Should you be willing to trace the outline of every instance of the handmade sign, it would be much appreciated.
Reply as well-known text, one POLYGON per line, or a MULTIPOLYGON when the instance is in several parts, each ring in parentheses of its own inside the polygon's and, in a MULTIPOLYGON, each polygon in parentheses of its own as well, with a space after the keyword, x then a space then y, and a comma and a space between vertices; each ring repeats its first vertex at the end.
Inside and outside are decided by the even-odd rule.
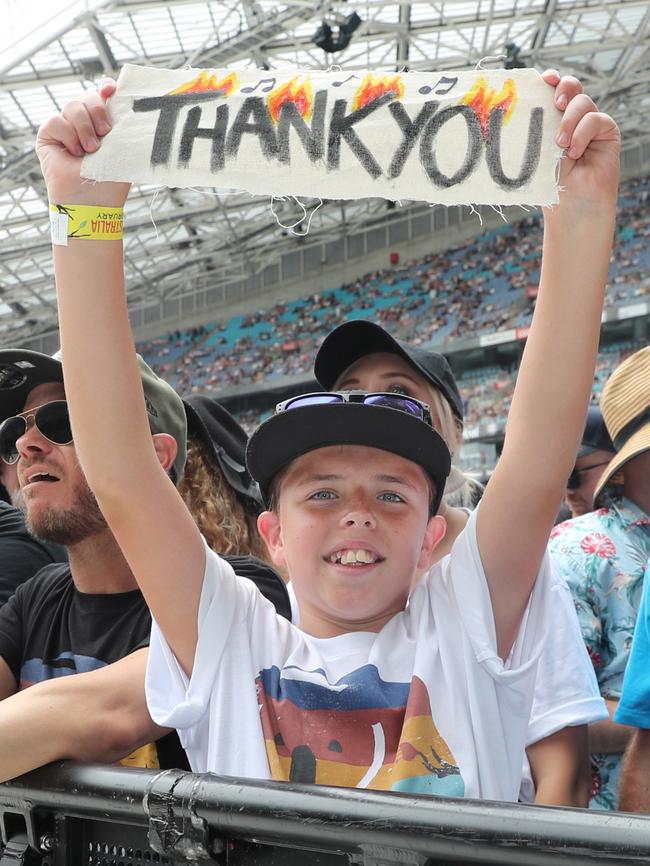
POLYGON ((176 187, 204 186, 248 191, 255 194, 292 195, 338 199, 378 197, 456 204, 519 204, 544 205, 557 202, 556 165, 561 151, 555 144, 560 115, 553 105, 553 91, 533 69, 515 70, 409 73, 262 71, 234 70, 164 70, 126 65, 120 74, 117 90, 109 104, 113 128, 96 154, 85 157, 81 174, 91 179, 135 182, 176 187))

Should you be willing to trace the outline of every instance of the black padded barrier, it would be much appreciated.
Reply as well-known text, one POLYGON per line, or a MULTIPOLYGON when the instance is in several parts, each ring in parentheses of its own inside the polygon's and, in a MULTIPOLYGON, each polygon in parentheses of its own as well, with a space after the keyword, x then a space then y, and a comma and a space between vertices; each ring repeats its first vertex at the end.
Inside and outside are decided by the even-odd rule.
POLYGON ((435 866, 458 864, 512 864, 516 866, 581 866, 585 864, 647 864, 650 860, 650 817, 490 802, 254 781, 176 771, 163 772, 60 762, 0 785, 0 866, 132 866, 192 863, 232 866, 435 866))

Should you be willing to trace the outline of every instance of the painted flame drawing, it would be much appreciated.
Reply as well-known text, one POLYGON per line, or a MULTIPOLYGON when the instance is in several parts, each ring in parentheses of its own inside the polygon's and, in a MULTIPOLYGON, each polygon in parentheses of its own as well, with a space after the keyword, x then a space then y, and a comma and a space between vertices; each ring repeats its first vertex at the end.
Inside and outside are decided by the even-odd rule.
POLYGON ((274 123, 278 123, 281 109, 284 104, 291 102, 295 104, 300 115, 303 119, 310 120, 313 104, 313 96, 309 77, 300 83, 300 77, 295 77, 272 91, 267 98, 267 104, 274 123))
POLYGON ((353 98, 352 105, 352 110, 355 111, 364 107, 385 94, 388 93, 392 94, 393 98, 400 99, 403 97, 405 88, 401 75, 387 76, 378 79, 370 72, 363 80, 357 89, 353 98))
POLYGON ((239 81, 236 73, 231 73, 218 82, 216 74, 211 75, 208 70, 204 70, 195 79, 180 86, 167 95, 178 95, 194 93, 203 93, 217 91, 221 91, 225 96, 229 96, 233 91, 239 87, 239 81))
POLYGON ((481 76, 474 84, 467 94, 461 98, 460 103, 470 106, 476 114, 482 127, 483 137, 487 141, 489 120, 491 112, 498 108, 504 111, 503 123, 507 123, 512 114, 518 98, 514 79, 507 79, 499 92, 490 88, 485 78, 481 76))

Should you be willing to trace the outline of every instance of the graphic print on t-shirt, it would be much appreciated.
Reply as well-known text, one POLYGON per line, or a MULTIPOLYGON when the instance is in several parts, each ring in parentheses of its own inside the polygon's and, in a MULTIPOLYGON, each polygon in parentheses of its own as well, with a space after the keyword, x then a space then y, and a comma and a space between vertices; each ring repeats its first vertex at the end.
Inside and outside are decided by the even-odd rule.
POLYGON ((384 682, 375 665, 364 665, 331 684, 323 670, 307 671, 294 667, 264 669, 257 677, 256 683, 267 754, 273 779, 277 780, 460 797, 464 795, 464 782, 453 755, 438 731, 432 717, 428 692, 422 680, 415 675, 410 683, 384 682))
MULTIPOLYGON (((105 666, 106 662, 91 657, 68 652, 63 652, 47 663, 40 659, 33 658, 25 661, 21 669, 20 684, 20 691, 38 683, 65 676, 97 670, 105 666)), ((156 744, 150 743, 137 749, 118 763, 125 766, 154 769, 160 769, 160 764, 156 744)))
POLYGON ((105 666, 106 663, 90 656, 86 656, 70 652, 62 652, 57 657, 46 662, 39 658, 27 659, 22 665, 20 677, 20 690, 24 689, 34 684, 68 675, 93 671, 105 666))

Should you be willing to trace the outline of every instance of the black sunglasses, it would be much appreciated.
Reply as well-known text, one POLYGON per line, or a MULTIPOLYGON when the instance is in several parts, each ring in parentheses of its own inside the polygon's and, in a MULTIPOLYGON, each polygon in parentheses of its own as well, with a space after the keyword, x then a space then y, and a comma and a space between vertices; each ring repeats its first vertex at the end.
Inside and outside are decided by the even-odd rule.
POLYGON ((432 418, 429 405, 414 398, 390 392, 378 392, 368 393, 361 391, 344 391, 340 392, 315 392, 294 397, 277 404, 276 413, 298 408, 320 405, 325 405, 341 403, 354 403, 385 408, 389 408, 405 412, 417 418, 432 427, 432 418))
POLYGON ((49 402, 36 408, 6 419, 0 426, 0 458, 8 465, 15 464, 20 456, 16 446, 17 441, 33 424, 42 436, 50 442, 59 445, 70 445, 73 440, 68 411, 67 402, 63 400, 49 402))
POLYGON ((602 462, 578 469, 574 468, 569 477, 566 485, 567 489, 578 489, 582 483, 582 474, 588 472, 593 469, 607 465, 611 461, 604 461, 602 462))

